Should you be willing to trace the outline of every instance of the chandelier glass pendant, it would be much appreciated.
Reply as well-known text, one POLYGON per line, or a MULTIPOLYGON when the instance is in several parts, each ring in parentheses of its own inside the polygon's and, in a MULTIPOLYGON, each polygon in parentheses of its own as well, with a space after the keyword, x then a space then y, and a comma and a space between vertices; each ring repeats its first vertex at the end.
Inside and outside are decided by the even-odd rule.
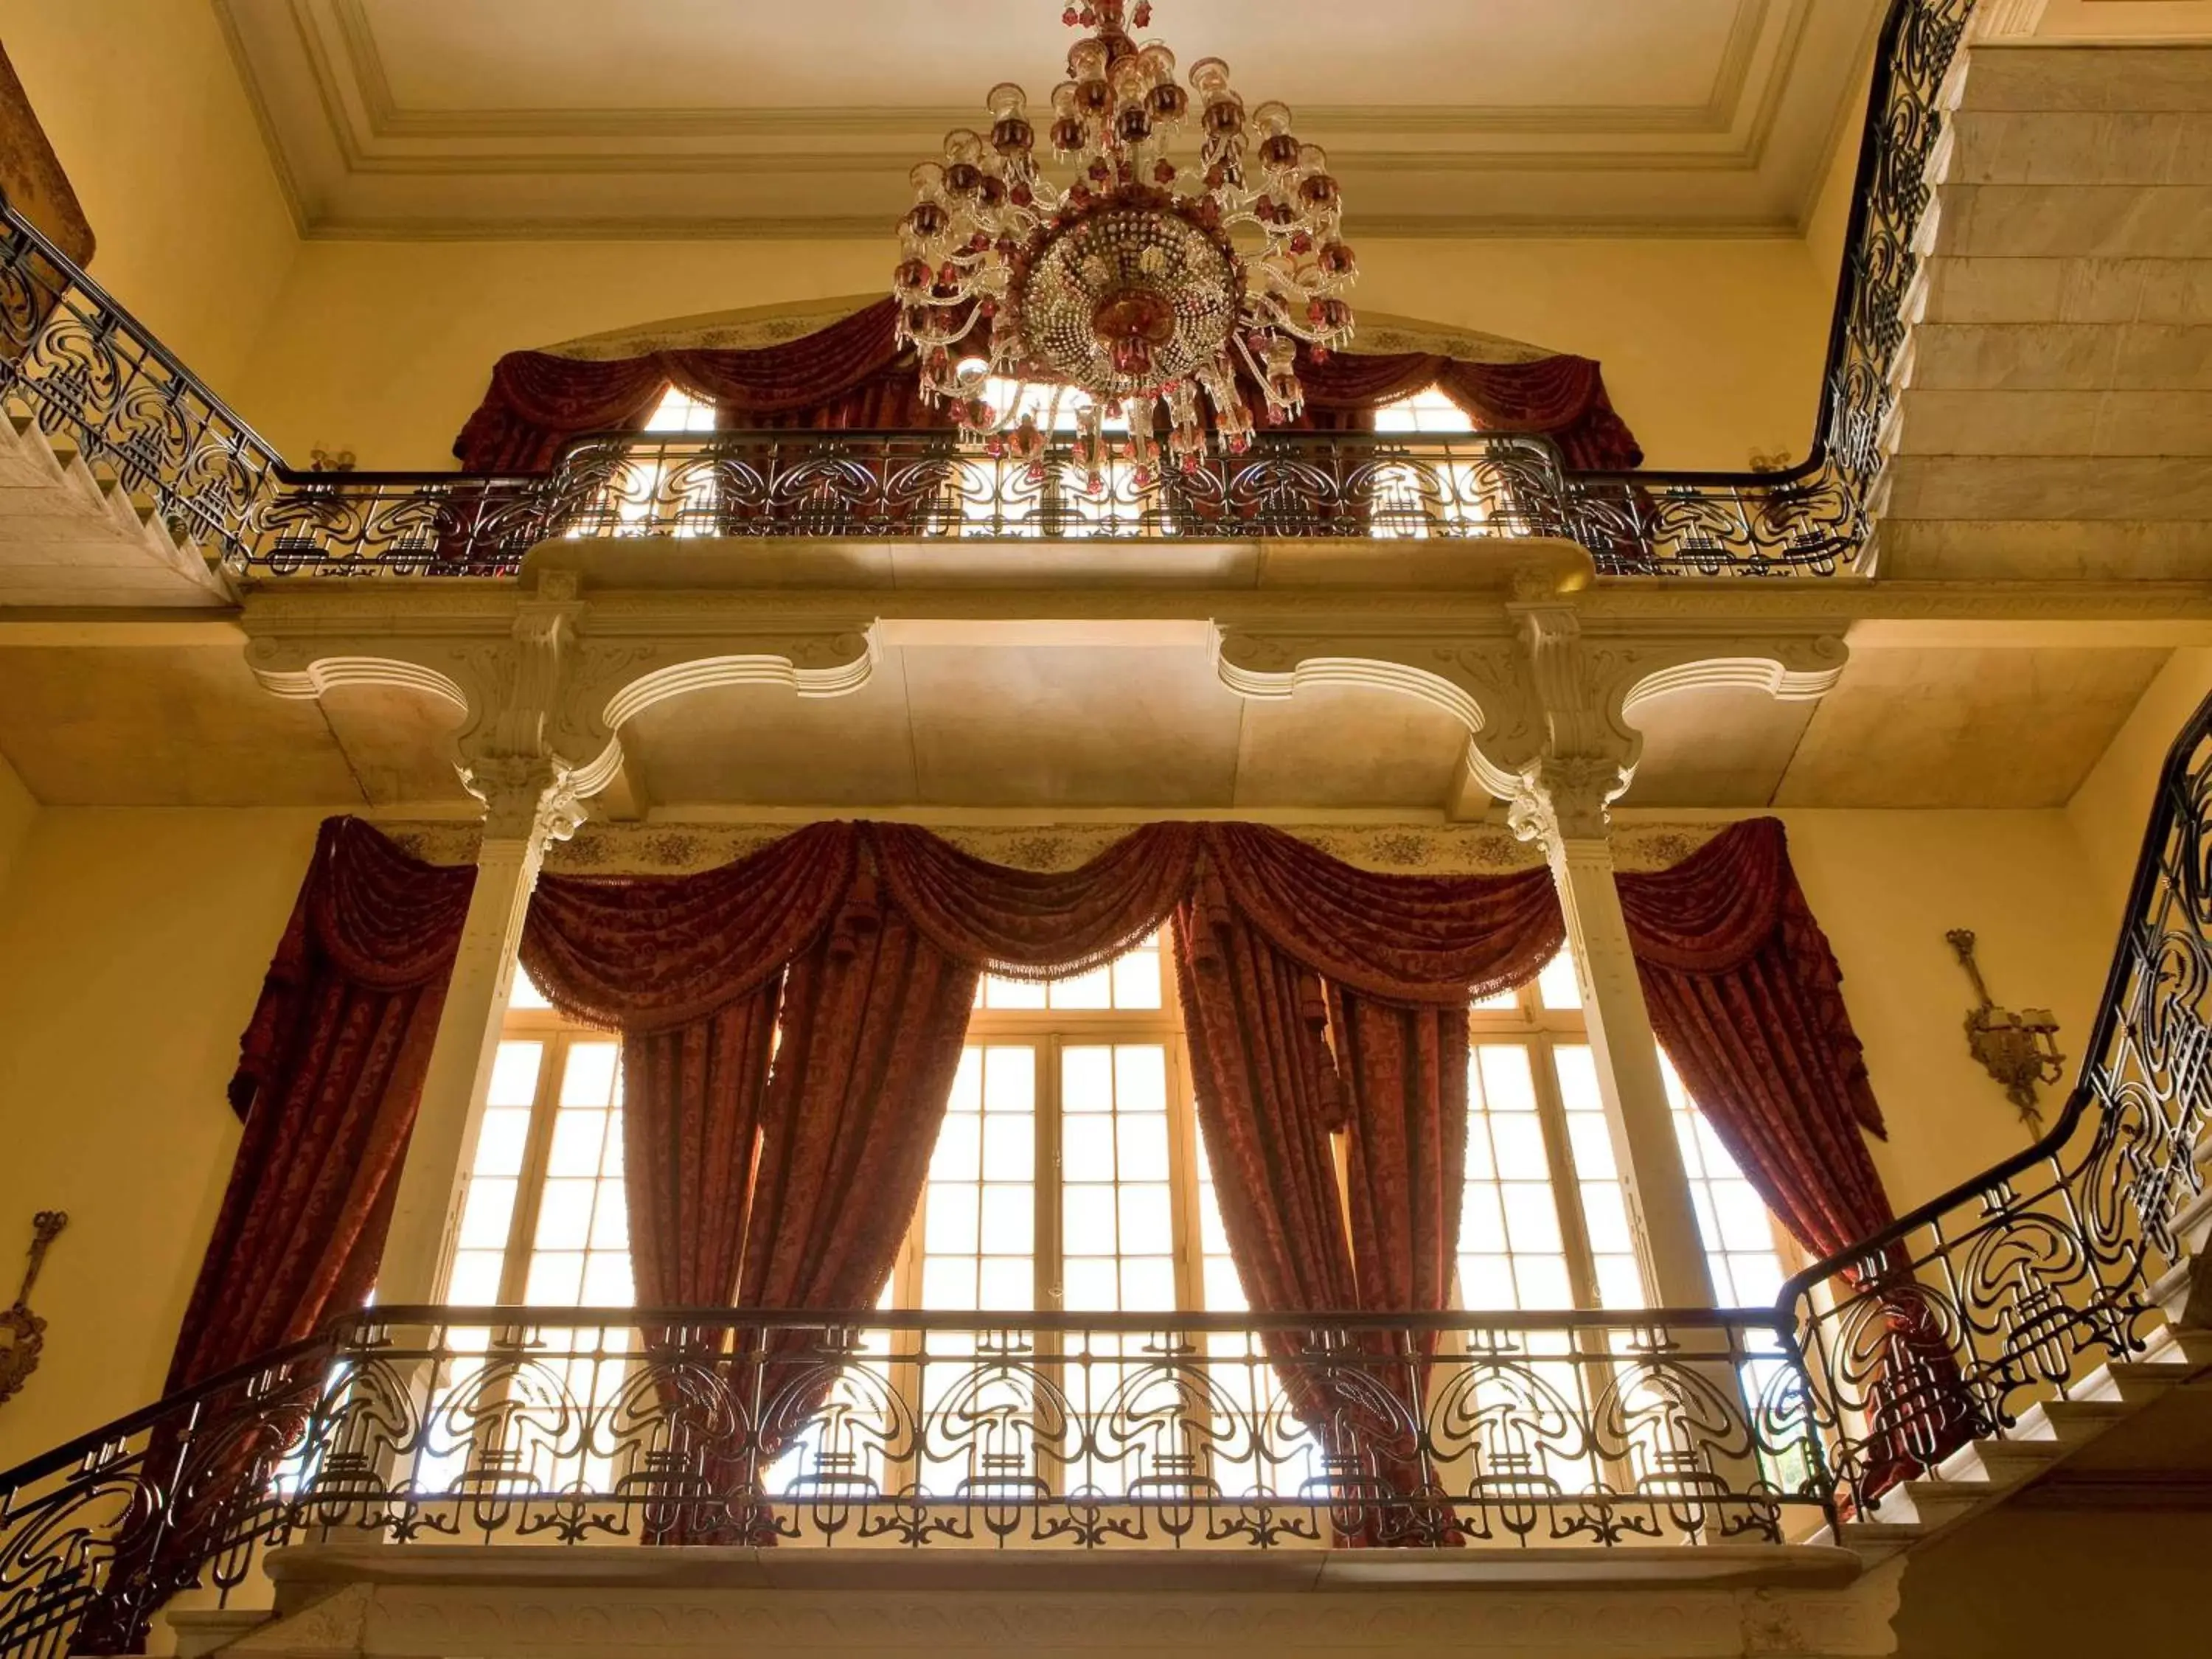
POLYGON ((1068 53, 1068 79, 1054 88, 1044 138, 1070 180, 1058 185, 1040 168, 1026 93, 1010 82, 991 89, 988 134, 961 128, 946 135, 943 157, 912 170, 917 200, 901 222, 902 255, 895 276, 901 339, 916 346, 924 399, 951 405, 964 435, 1034 465, 1043 453, 1036 411, 1065 388, 1076 392, 1076 459, 1101 489, 1107 452, 1103 420, 1125 416, 1133 479, 1141 487, 1159 476, 1158 414, 1164 407, 1170 463, 1193 469, 1206 451, 1201 394, 1223 446, 1242 453, 1255 427, 1242 382, 1256 386, 1273 422, 1295 417, 1304 402, 1295 361, 1301 340, 1320 358, 1352 337, 1353 314, 1342 295, 1357 274, 1354 253, 1340 238, 1340 193, 1322 149, 1295 137, 1291 110, 1272 100, 1249 112, 1218 58, 1192 66, 1188 90, 1176 82, 1174 54, 1157 41, 1138 46, 1127 30, 1150 24, 1150 0, 1091 0, 1066 9, 1064 22, 1087 31, 1068 53), (992 381, 1015 383, 1016 395, 987 396, 992 381))

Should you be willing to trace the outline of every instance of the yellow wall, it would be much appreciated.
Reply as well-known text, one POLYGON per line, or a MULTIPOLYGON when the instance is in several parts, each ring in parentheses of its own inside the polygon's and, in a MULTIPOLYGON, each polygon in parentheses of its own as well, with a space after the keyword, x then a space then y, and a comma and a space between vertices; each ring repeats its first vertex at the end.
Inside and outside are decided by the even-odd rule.
POLYGON ((2002 1006, 2051 1007, 2060 1024, 2059 1044, 2069 1056, 2068 1082, 2043 1091, 2046 1124, 2054 1121, 2100 994, 2112 941, 2091 897, 2085 862, 2063 811, 1784 811, 1795 866, 1844 973, 1845 1001, 1865 1048, 1870 1080, 1888 1121, 1889 1139, 1869 1143, 1893 1205, 1902 1212, 2025 1147, 2031 1138, 2000 1087, 1968 1053, 1962 1018, 1973 1000, 1970 984, 1943 936, 1948 928, 1970 927, 1991 994, 2002 1006))
POLYGON ((208 0, 0 0, 0 35, 98 238, 92 274, 219 392, 231 394, 300 243, 253 115, 208 0))
POLYGON ((189 811, 44 808, 23 845, 0 916, 0 1271, 12 1279, 33 1211, 61 1207, 71 1215, 31 1302, 49 1322, 45 1360, 21 1394, 0 1409, 0 1468, 155 1399, 237 1141, 237 1123, 223 1097, 242 1031, 305 869, 320 814, 305 810, 189 811))
MULTIPOLYGON (((352 450, 367 468, 448 468, 451 444, 501 353, 672 317, 783 301, 878 292, 888 280, 889 237, 860 241, 305 243, 233 398, 288 456, 302 464, 311 447, 352 450)), ((1616 405, 1644 442, 1650 465, 1741 468, 1753 449, 1805 453, 1814 418, 1833 276, 1815 270, 1802 240, 1405 241, 1364 244, 1358 301, 1378 311, 1462 325, 1601 359, 1616 405)))
POLYGON ((4 903, 8 887, 20 855, 35 821, 40 805, 3 755, 0 756, 0 903, 4 903))
POLYGON ((2212 690, 2212 647, 2191 647, 2175 651, 2067 806, 2067 816, 2087 859, 2093 900, 2108 933, 2117 930, 2122 918, 2157 782, 2169 748, 2182 726, 2212 690))

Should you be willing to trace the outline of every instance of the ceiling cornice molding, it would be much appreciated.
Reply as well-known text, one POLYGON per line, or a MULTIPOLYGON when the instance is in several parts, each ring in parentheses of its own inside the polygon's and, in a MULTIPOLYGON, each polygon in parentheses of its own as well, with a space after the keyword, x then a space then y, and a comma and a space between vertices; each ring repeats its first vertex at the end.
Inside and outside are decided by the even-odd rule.
MULTIPOLYGON (((764 165, 786 176, 900 179, 917 151, 974 112, 953 108, 608 109, 405 107, 378 38, 369 0, 273 0, 282 10, 249 11, 251 0, 213 0, 301 234, 314 240, 880 240, 886 221, 872 212, 792 213, 747 182, 764 165), (662 177, 665 210, 610 213, 605 185, 580 186, 575 209, 508 217, 490 180, 528 176, 545 180, 662 177), (266 76, 294 50, 313 88, 295 88, 289 103, 266 76), (677 179, 724 179, 698 215, 684 210, 677 179), (419 210, 408 198, 413 180, 439 180, 419 210), (321 114, 319 136, 303 138, 309 105, 321 114), (354 179, 382 182, 365 193, 343 188, 354 179)), ((1817 0, 1735 0, 1702 103, 1663 106, 1553 105, 1495 108, 1359 103, 1305 106, 1354 193, 1365 175, 1414 175, 1437 181, 1443 212, 1384 211, 1355 217, 1362 238, 1773 238, 1802 235, 1804 190, 1792 173, 1789 210, 1774 209, 1765 176, 1791 88, 1803 78, 1817 0), (1643 179, 1674 178, 1676 208, 1622 213, 1643 179), (1559 212, 1538 212, 1545 178, 1587 178, 1559 212), (1500 199, 1492 180, 1524 179, 1494 211, 1449 211, 1450 201, 1500 199), (1707 204, 1695 178, 1757 178, 1757 185, 1725 187, 1707 204)), ((1802 121, 1792 124, 1791 159, 1802 147, 1802 121)))
MULTIPOLYGON (((468 219, 424 216, 379 217, 326 216, 301 233, 309 240, 471 241, 804 240, 884 242, 887 219, 878 215, 817 217, 729 216, 701 217, 567 216, 558 219, 468 219)), ((1796 240, 1800 234, 1793 219, 1767 217, 1692 222, 1673 219, 1555 219, 1502 216, 1361 216, 1351 228, 1364 242, 1478 240, 1796 240)))

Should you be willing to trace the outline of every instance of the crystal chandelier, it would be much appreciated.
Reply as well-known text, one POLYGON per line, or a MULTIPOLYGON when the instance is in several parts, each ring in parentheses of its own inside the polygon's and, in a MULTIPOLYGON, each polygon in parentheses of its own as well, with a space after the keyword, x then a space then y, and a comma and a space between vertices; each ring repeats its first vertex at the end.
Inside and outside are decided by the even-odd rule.
POLYGON ((1318 360, 1351 338, 1354 253, 1340 240, 1340 193, 1322 149, 1295 137, 1291 110, 1272 100, 1249 112, 1218 58, 1192 66, 1188 91, 1176 82, 1174 54, 1157 41, 1138 46, 1127 30, 1149 25, 1150 0, 1090 0, 1063 13, 1066 25, 1090 30, 1069 52, 1067 80, 1054 89, 1048 143, 1074 177, 1063 186, 1040 171, 1024 88, 1003 82, 988 94, 989 134, 957 129, 945 138, 943 158, 912 170, 917 200, 901 222, 903 254, 895 274, 901 340, 916 346, 924 399, 951 404, 964 435, 1034 464, 1043 453, 1031 388, 1076 390, 1076 460, 1100 489, 1107 452, 1102 419, 1126 416, 1133 478, 1141 486, 1158 476, 1158 412, 1164 404, 1170 460, 1187 471, 1206 453, 1202 393, 1224 447, 1242 453, 1255 426, 1238 372, 1261 390, 1273 422, 1293 418, 1304 404, 1295 358, 1301 340, 1318 360), (992 380, 1015 382, 1018 392, 994 407, 986 391, 992 380), (1196 155, 1172 159, 1194 112, 1196 155))

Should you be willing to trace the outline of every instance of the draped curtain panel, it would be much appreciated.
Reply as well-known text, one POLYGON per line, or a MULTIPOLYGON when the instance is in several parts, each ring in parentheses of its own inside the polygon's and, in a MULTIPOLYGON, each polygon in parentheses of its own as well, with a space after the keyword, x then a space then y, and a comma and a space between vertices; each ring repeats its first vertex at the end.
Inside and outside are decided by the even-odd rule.
MULTIPOLYGON (((592 434, 639 429, 668 386, 718 405, 718 424, 726 429, 900 430, 949 427, 949 413, 921 400, 913 353, 896 343, 896 303, 888 297, 830 326, 779 346, 757 349, 672 350, 611 361, 586 361, 535 351, 514 351, 500 358, 483 399, 455 440, 454 453, 469 472, 531 473, 549 471, 567 443, 592 434)), ((1611 404, 1596 362, 1565 353, 1517 363, 1480 362, 1424 353, 1373 355, 1338 352, 1316 359, 1302 347, 1299 370, 1308 401, 1298 425, 1331 430, 1370 429, 1376 408, 1434 386, 1444 391, 1480 430, 1540 434, 1558 444, 1571 470, 1618 471, 1640 465, 1643 452, 1611 404)))
POLYGON ((726 428, 899 429, 943 426, 946 417, 921 402, 913 355, 895 341, 896 303, 888 297, 834 325, 778 346, 753 349, 673 350, 612 361, 586 361, 535 351, 512 351, 498 360, 483 403, 465 423, 453 447, 465 471, 474 472, 534 473, 549 471, 567 443, 593 433, 639 430, 669 386, 718 406, 718 423, 726 428))
MULTIPOLYGON (((164 1392, 174 1393, 219 1377, 362 1306, 373 1285, 476 874, 473 867, 435 867, 414 860, 364 822, 336 817, 321 824, 313 856, 245 1035, 228 1099, 245 1125, 224 1197, 177 1340, 164 1392)), ((78 1652, 142 1651, 148 1618, 164 1596, 193 1582, 209 1543, 223 1534, 235 1504, 259 1501, 258 1480, 297 1427, 256 1418, 252 1436, 216 1435, 180 1449, 170 1430, 157 1431, 144 1455, 148 1468, 173 1468, 168 1509, 118 1535, 110 1583, 147 1574, 156 1589, 152 1600, 131 1605, 102 1596, 88 1610, 74 1643, 78 1652)), ((218 1423, 228 1396, 217 1395, 204 1414, 218 1423)))
POLYGON ((372 1285, 475 877, 474 868, 424 865, 361 820, 337 817, 322 824, 313 860, 246 1034, 228 1096, 245 1127, 227 1190, 173 1358, 167 1387, 176 1391, 312 1334, 329 1318, 362 1306, 372 1285))
POLYGON ((1641 465, 1644 455, 1632 432, 1613 407, 1597 362, 1568 353, 1516 363, 1473 362, 1425 353, 1370 355, 1336 351, 1316 362, 1308 348, 1300 347, 1299 374, 1306 394, 1305 410, 1293 424, 1324 430, 1372 430, 1379 407, 1432 387, 1441 390, 1479 430, 1547 436, 1559 447, 1566 468, 1576 471, 1626 471, 1641 465))
MULTIPOLYGON (((1841 996, 1842 973, 1796 880, 1780 821, 1758 818, 1735 825, 1671 870, 1620 878, 1620 895, 1655 1033, 1717 1136, 1785 1228, 1817 1259, 1838 1254, 1887 1228, 1894 1215, 1862 1133, 1885 1134, 1859 1044, 1841 996)), ((1929 1303, 1905 1262, 1885 1262, 1871 1274, 1879 1322, 1869 1341, 1870 1449, 1863 1486, 1873 1495, 1929 1468, 1974 1437, 1978 1425, 1942 1315, 1929 1303)))

